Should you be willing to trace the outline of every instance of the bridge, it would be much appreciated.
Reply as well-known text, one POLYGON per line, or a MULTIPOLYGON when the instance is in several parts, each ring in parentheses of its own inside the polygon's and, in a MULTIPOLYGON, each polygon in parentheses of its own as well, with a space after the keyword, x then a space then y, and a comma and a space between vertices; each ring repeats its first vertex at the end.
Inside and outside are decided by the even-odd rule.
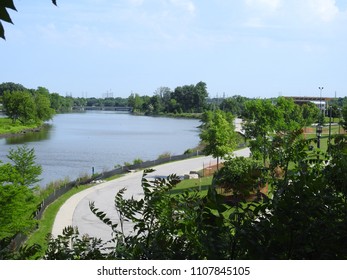
POLYGON ((127 112, 131 112, 133 111, 133 107, 121 106, 78 106, 77 108, 77 106, 73 108, 73 110, 82 111, 88 110, 103 111, 110 111, 127 112))

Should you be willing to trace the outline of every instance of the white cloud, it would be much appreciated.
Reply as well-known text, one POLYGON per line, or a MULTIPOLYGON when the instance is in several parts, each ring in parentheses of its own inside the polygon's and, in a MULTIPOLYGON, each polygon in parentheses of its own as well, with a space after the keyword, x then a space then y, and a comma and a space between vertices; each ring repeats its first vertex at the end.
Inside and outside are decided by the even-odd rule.
POLYGON ((195 12, 196 8, 193 2, 189 0, 170 0, 171 3, 176 6, 179 7, 192 14, 195 12))
POLYGON ((245 0, 246 5, 251 8, 260 10, 264 12, 269 12, 271 13, 276 11, 280 8, 281 4, 281 0, 245 0))
POLYGON ((310 27, 333 22, 345 14, 339 10, 336 0, 293 0, 289 1, 277 0, 243 0, 247 8, 247 13, 244 20, 244 25, 251 28, 282 27, 286 28, 299 27, 310 27))
POLYGON ((315 18, 320 20, 324 22, 328 22, 332 21, 338 16, 339 12, 339 10, 336 4, 336 0, 308 0, 303 2, 304 5, 307 1, 306 5, 310 14, 311 18, 315 18))
POLYGON ((144 0, 128 0, 129 4, 135 6, 141 6, 143 4, 144 0))
MULTIPOLYGON (((282 7, 282 3, 281 0, 243 0, 246 6, 248 11, 247 13, 247 17, 245 21, 244 26, 252 28, 264 28, 269 27, 268 20, 276 18, 282 7)), ((272 25, 273 23, 269 24, 272 25)))

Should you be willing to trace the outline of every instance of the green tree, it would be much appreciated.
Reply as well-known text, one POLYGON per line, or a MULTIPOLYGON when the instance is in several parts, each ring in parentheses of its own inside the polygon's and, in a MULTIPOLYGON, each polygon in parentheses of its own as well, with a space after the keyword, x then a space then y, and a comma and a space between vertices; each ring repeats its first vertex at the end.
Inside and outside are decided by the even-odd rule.
POLYGON ((241 116, 243 115, 244 107, 244 103, 248 100, 246 99, 248 98, 237 95, 235 96, 223 99, 219 107, 220 109, 224 111, 229 112, 236 116, 241 116))
POLYGON ((206 108, 207 104, 207 102, 206 101, 208 96, 207 87, 206 83, 205 83, 201 81, 200 82, 196 84, 194 90, 194 94, 193 103, 194 103, 193 107, 195 112, 201 113, 206 108))
POLYGON ((4 92, 9 91, 9 92, 16 91, 23 91, 27 90, 23 85, 14 83, 12 82, 8 82, 0 84, 0 96, 2 96, 4 92))
POLYGON ((285 154, 292 145, 294 140, 302 134, 302 129, 305 123, 305 121, 302 116, 302 111, 300 107, 295 104, 293 100, 280 97, 274 100, 264 99, 265 100, 258 99, 245 102, 245 122, 244 126, 246 139, 247 137, 250 142, 250 148, 254 157, 258 159, 262 158, 265 167, 266 161, 269 157, 277 157, 277 161, 284 160, 286 167, 291 157, 285 154))
POLYGON ((52 118, 55 112, 51 107, 49 94, 48 90, 42 88, 38 88, 38 90, 31 92, 27 90, 25 91, 19 91, 5 92, 3 96, 3 103, 6 115, 11 118, 14 124, 18 119, 22 124, 27 124, 31 122, 39 123, 43 121, 46 121, 52 118))
POLYGON ((142 105, 143 107, 144 102, 140 95, 136 93, 137 94, 132 93, 128 98, 128 106, 132 107, 134 112, 143 110, 142 109, 142 105))
POLYGON ((11 149, 8 155, 8 157, 13 163, 0 164, 0 239, 8 238, 20 233, 28 233, 36 223, 33 217, 33 214, 37 207, 38 201, 35 188, 30 187, 34 184, 39 181, 38 177, 41 173, 41 167, 34 162, 35 158, 34 151, 29 149, 25 146, 15 149, 17 150, 11 149))
POLYGON ((334 144, 335 145, 331 145, 329 152, 330 152, 331 156, 329 163, 326 168, 326 175, 327 179, 334 189, 345 197, 345 201, 347 201, 347 172, 346 174, 347 166, 347 135, 338 135, 333 138, 334 144))
MULTIPOLYGON (((143 198, 137 200, 124 198, 125 189, 118 192, 115 198, 116 215, 120 218, 119 224, 113 224, 109 213, 102 212, 92 202, 91 211, 112 230, 114 246, 110 248, 109 243, 101 244, 100 240, 86 236, 80 237, 77 230, 70 227, 65 230, 63 235, 55 239, 51 237, 49 241, 49 247, 45 255, 46 259, 226 259, 271 259, 347 259, 346 242, 347 226, 346 199, 326 178, 325 167, 319 159, 305 148, 305 160, 297 162, 286 185, 281 184, 274 188, 273 196, 264 201, 248 203, 240 203, 232 207, 225 205, 223 196, 217 194, 214 188, 210 188, 207 194, 202 196, 196 192, 185 192, 174 195, 173 191, 178 181, 177 177, 173 175, 165 179, 146 180, 149 171, 145 171, 142 183, 144 194, 143 198), (131 232, 125 232, 123 226, 126 221, 133 224, 131 232)), ((242 182, 244 178, 234 178, 242 182)), ((254 185, 256 178, 249 183, 254 185)), ((236 163, 232 169, 238 168, 236 163)))
POLYGON ((341 113, 342 113, 342 117, 343 119, 341 123, 343 128, 346 130, 347 130, 347 104, 343 106, 341 113))
POLYGON ((31 187, 35 184, 40 181, 39 177, 42 172, 42 167, 36 163, 36 157, 35 153, 34 148, 30 148, 26 145, 18 146, 17 149, 10 149, 7 157, 12 161, 12 165, 15 171, 15 174, 18 175, 15 182, 23 186, 31 187))
POLYGON ((64 112, 63 109, 64 105, 63 107, 64 101, 64 97, 61 96, 57 93, 53 93, 49 95, 49 97, 52 110, 53 109, 57 112, 64 112))
POLYGON ((115 246, 105 250, 106 246, 101 244, 96 238, 79 237, 74 229, 70 228, 66 229, 63 235, 55 239, 51 237, 49 241, 49 246, 45 255, 46 259, 81 259, 89 254, 89 258, 104 259, 164 259, 168 260, 177 259, 219 259, 228 257, 229 247, 225 244, 230 244, 232 236, 222 214, 226 209, 219 199, 214 189, 210 190, 207 196, 202 197, 196 192, 174 195, 170 194, 180 180, 177 176, 172 175, 165 179, 157 179, 150 181, 145 177, 153 170, 145 170, 142 182, 144 197, 138 200, 124 198, 125 189, 120 190, 115 197, 115 209, 120 220, 119 224, 114 224, 108 216, 111 213, 105 213, 99 210, 95 204, 91 203, 91 209, 97 217, 112 229, 115 246), (131 233, 125 231, 123 227, 125 222, 131 222, 133 225, 131 233))
POLYGON ((55 113, 55 111, 51 106, 49 95, 50 94, 46 94, 39 91, 41 90, 37 90, 35 93, 34 98, 36 106, 36 117, 38 121, 46 121, 51 120, 55 113))
POLYGON ((219 159, 229 155, 236 147, 236 134, 234 125, 233 121, 234 119, 232 115, 223 112, 219 110, 214 112, 210 111, 205 112, 202 122, 200 137, 202 141, 205 145, 204 152, 217 158, 217 167, 219 164, 219 159))
POLYGON ((195 85, 188 85, 180 86, 175 88, 174 92, 171 93, 171 99, 175 99, 177 103, 175 110, 180 111, 187 113, 198 113, 203 112, 206 106, 206 100, 208 96, 206 85, 204 82, 200 82, 195 85))
POLYGON ((313 123, 318 121, 319 117, 320 111, 316 105, 310 102, 302 105, 302 116, 305 121, 305 126, 309 126, 313 123))
POLYGON ((21 123, 26 124, 36 119, 36 106, 32 94, 28 91, 14 91, 12 92, 6 91, 3 96, 3 105, 5 110, 5 114, 15 123, 18 119, 21 123))
POLYGON ((256 99, 245 102, 245 110, 244 114, 245 122, 243 126, 245 133, 245 137, 249 139, 250 147, 253 156, 257 159, 262 159, 265 167, 265 165, 271 143, 270 135, 273 135, 275 128, 275 124, 279 116, 277 108, 273 104, 271 100, 267 99, 262 100, 260 99, 256 99))
POLYGON ((158 97, 157 102, 159 102, 160 106, 164 112, 170 112, 170 108, 169 108, 171 96, 171 92, 170 88, 166 87, 160 87, 154 92, 154 96, 156 96, 158 97))
MULTIPOLYGON (((327 170, 317 154, 310 156, 311 152, 307 151, 306 157, 296 164, 286 183, 278 182, 274 196, 269 202, 259 206, 253 213, 257 218, 245 220, 239 235, 240 246, 248 249, 244 252, 243 259, 347 259, 347 242, 345 238, 347 231, 346 199, 328 181, 326 175, 327 170)), ((344 166, 339 164, 341 168, 344 166)))

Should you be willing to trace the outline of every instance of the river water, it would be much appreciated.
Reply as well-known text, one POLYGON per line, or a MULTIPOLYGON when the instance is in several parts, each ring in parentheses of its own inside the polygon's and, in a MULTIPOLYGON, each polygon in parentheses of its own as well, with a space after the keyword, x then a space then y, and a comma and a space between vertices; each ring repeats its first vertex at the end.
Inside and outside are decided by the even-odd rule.
POLYGON ((126 162, 132 163, 134 159, 139 158, 144 161, 156 159, 159 155, 168 152, 174 155, 182 154, 189 148, 197 147, 199 140, 199 121, 192 119, 178 119, 159 117, 135 116, 130 114, 104 111, 86 111, 88 112, 56 115, 46 128, 39 132, 16 137, 0 139, 0 161, 8 162, 6 156, 10 148, 14 148, 18 145, 27 144, 29 148, 34 148, 37 159, 37 163, 41 165, 43 169, 41 187, 45 187, 47 183, 61 179, 73 180, 86 174, 91 175, 93 166, 96 173, 113 169, 117 165, 122 165, 126 162))

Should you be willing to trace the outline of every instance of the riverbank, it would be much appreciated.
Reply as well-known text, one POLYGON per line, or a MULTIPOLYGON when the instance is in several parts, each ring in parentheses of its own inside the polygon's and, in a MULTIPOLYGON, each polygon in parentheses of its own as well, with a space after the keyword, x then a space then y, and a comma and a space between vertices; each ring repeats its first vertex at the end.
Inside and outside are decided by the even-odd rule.
POLYGON ((14 123, 13 123, 11 119, 7 118, 0 118, 0 138, 4 138, 13 137, 20 135, 27 134, 25 133, 37 132, 41 131, 45 126, 45 124, 44 123, 36 124, 24 125, 18 122, 14 123))
POLYGON ((152 114, 148 114, 140 112, 134 112, 130 113, 136 116, 140 116, 159 117, 163 117, 174 118, 195 119, 201 119, 203 113, 166 113, 152 114))

